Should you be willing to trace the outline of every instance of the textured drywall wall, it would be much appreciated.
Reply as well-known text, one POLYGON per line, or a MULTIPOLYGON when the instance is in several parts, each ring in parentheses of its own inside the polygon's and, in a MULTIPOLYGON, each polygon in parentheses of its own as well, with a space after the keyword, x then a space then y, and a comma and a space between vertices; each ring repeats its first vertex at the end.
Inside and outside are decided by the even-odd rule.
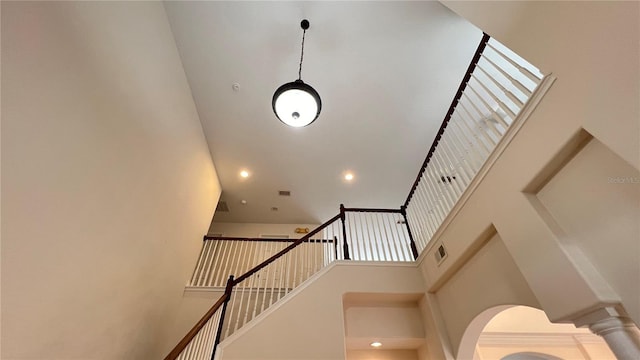
POLYGON ((567 243, 579 247, 586 257, 599 271, 608 284, 620 297, 630 315, 637 320, 640 316, 640 172, 614 153, 600 142, 594 139, 590 142, 543 187, 537 196, 565 233, 567 243))
POLYGON ((163 332, 173 319, 220 193, 219 183, 161 2, 2 2, 2 358, 159 359, 159 345, 168 341, 163 332))

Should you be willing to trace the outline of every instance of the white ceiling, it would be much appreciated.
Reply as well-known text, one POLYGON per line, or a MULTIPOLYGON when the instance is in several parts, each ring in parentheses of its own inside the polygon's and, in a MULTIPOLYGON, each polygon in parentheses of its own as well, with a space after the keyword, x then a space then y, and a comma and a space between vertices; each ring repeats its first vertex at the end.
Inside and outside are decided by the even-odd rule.
POLYGON ((398 208, 404 201, 482 35, 479 30, 437 2, 166 2, 165 6, 222 187, 222 199, 228 202, 230 213, 215 213, 215 222, 320 223, 337 214, 340 202, 349 207, 379 207, 398 208), (305 128, 290 128, 278 121, 271 109, 271 99, 276 87, 297 78, 302 30, 299 24, 303 18, 308 18, 312 26, 307 30, 302 78, 320 93, 324 105, 317 121, 305 128), (346 184, 341 176, 348 170, 354 171, 355 181, 346 184), (241 179, 238 172, 246 167, 252 175, 247 179, 241 179), (291 190, 291 197, 279 197, 278 190, 291 190), (240 85, 239 91, 232 90, 234 82, 240 85))

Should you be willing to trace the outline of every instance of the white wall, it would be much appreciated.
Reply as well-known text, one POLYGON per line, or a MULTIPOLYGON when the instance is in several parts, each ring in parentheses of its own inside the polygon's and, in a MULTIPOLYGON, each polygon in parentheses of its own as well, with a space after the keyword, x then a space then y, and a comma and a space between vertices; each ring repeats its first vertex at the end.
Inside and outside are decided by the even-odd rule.
POLYGON ((178 339, 164 339, 163 331, 172 321, 221 191, 162 4, 150 2, 48 2, 2 2, 2 358, 150 359, 160 357, 158 345, 178 339))
POLYGON ((414 264, 400 263, 371 263, 342 261, 334 263, 318 274, 313 282, 309 282, 293 291, 287 299, 263 313, 253 327, 249 326, 238 331, 221 345, 221 359, 345 359, 345 339, 343 307, 343 295, 348 292, 416 294, 424 292, 424 284, 414 264))
POLYGON ((611 289, 619 296, 627 311, 638 321, 640 316, 640 172, 619 157, 600 142, 594 139, 590 142, 544 186, 537 195, 541 202, 565 233, 567 245, 579 247, 589 262, 595 267, 611 289))
POLYGON ((403 350, 386 350, 379 349, 375 350, 348 350, 346 358, 348 360, 418 360, 419 358, 416 350, 407 349, 403 350))
POLYGON ((413 306, 402 304, 395 304, 391 303, 383 306, 353 306, 345 309, 345 329, 347 338, 369 338, 373 337, 386 338, 416 338, 423 339, 425 335, 421 319, 420 311, 415 302, 413 306))
MULTIPOLYGON (((236 223, 212 222, 208 234, 221 233, 226 237, 243 237, 256 238, 262 235, 288 235, 290 239, 297 239, 302 237, 307 234, 299 234, 295 233, 295 228, 308 228, 310 232, 319 226, 319 224, 273 224, 251 223, 236 223)), ((319 233, 318 238, 322 235, 319 233)))
MULTIPOLYGON (((345 338, 346 340, 347 358, 350 358, 349 351, 361 351, 359 356, 376 356, 378 351, 412 350, 412 356, 417 356, 417 350, 425 347, 425 330, 423 325, 421 309, 419 305, 420 300, 425 296, 423 292, 412 294, 375 293, 346 293, 343 297, 345 338), (381 347, 377 348, 370 347, 373 341, 381 342, 381 347)), ((404 281, 398 278, 398 282, 404 281)))
MULTIPOLYGON (((538 306, 537 300, 498 235, 495 235, 485 244, 440 288, 435 292, 437 301, 442 317, 446 324, 447 338, 451 341, 452 349, 457 350, 467 327, 476 316, 487 308, 502 304, 523 304, 531 306, 538 306)), ((436 334, 426 334, 431 337, 436 334)))

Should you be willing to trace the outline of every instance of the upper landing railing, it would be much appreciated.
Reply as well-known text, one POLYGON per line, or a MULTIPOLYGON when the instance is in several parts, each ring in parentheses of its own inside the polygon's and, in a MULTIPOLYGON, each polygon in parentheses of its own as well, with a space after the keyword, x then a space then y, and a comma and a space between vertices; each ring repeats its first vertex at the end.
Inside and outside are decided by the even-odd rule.
MULTIPOLYGON (((285 284, 299 284, 307 278, 306 274, 312 274, 323 267, 336 260, 387 261, 411 261, 418 257, 411 240, 403 213, 397 209, 361 209, 340 207, 339 218, 327 225, 312 238, 305 239, 293 250, 287 253, 274 271, 261 277, 259 284, 281 281, 285 284)), ((247 273, 263 261, 283 250, 299 239, 250 238, 205 236, 201 253, 188 287, 223 288, 229 275, 247 273)))
POLYGON ((545 79, 538 69, 484 33, 482 39, 404 204, 397 210, 340 208, 340 213, 298 240, 281 240, 222 238, 206 238, 190 286, 224 289, 223 295, 167 356, 164 360, 175 359, 214 359, 217 343, 232 334, 327 265, 338 259, 376 261, 414 261, 426 247, 428 243, 478 182, 480 175, 487 170, 488 164, 525 118, 522 114, 531 112, 531 101, 539 91, 545 79), (234 279, 235 274, 243 274, 234 279))
POLYGON ((404 204, 408 220, 418 251, 422 252, 473 182, 508 131, 513 130, 514 124, 523 122, 520 115, 543 79, 542 73, 534 66, 495 40, 485 34, 461 83, 441 126, 404 204))

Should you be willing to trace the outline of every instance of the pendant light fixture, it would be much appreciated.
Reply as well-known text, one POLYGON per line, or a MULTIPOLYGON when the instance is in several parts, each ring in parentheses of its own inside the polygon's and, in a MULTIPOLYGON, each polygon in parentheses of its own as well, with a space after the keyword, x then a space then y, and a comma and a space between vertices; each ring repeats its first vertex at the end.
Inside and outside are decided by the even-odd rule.
POLYGON ((297 80, 285 84, 279 87, 275 92, 272 99, 272 107, 275 114, 279 120, 288 125, 294 127, 304 127, 314 122, 320 113, 322 104, 318 92, 312 87, 302 81, 301 76, 302 65, 304 53, 304 44, 306 31, 309 27, 309 21, 305 19, 301 21, 301 27, 303 30, 301 55, 299 67, 299 76, 297 80))

